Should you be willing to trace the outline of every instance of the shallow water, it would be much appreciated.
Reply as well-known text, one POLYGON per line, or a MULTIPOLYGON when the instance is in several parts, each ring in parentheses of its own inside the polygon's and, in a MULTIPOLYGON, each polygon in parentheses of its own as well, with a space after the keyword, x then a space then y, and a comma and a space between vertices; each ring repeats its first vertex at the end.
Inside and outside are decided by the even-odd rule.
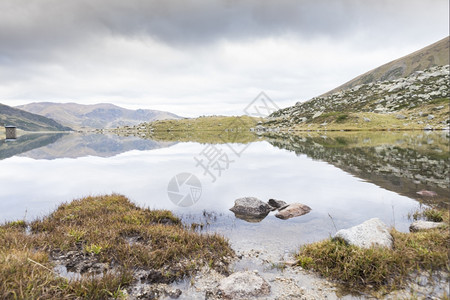
MULTIPOLYGON (((175 141, 161 142, 129 137, 72 134, 66 135, 35 135, 9 142, 0 141, 0 194, 0 221, 23 219, 31 220, 48 214, 61 203, 85 196, 112 193, 124 194, 139 205, 152 208, 172 210, 186 222, 203 224, 204 231, 220 233, 229 238, 235 251, 246 251, 250 249, 267 251, 276 259, 298 249, 299 245, 327 238, 341 228, 346 228, 375 217, 401 231, 407 231, 410 223, 406 216, 424 203, 436 202, 448 204, 448 132, 430 133, 419 132, 385 133, 309 133, 298 136, 275 137, 267 136, 248 144, 202 144, 194 142, 179 143, 175 141), (272 212, 260 222, 252 223, 237 218, 229 211, 238 197, 253 196, 265 201, 271 198, 283 200, 289 203, 300 202, 313 208, 309 214, 287 220, 277 219, 272 212), (174 176, 181 173, 193 174, 200 180, 201 190, 195 189, 194 197, 200 194, 199 200, 189 207, 176 206, 168 197, 169 183, 174 176), (202 159, 204 164, 214 155, 220 160, 206 172, 197 162, 202 159), (438 197, 423 198, 415 193, 423 189, 437 191, 438 197)), ((193 192, 184 185, 178 192, 183 195, 193 192)))

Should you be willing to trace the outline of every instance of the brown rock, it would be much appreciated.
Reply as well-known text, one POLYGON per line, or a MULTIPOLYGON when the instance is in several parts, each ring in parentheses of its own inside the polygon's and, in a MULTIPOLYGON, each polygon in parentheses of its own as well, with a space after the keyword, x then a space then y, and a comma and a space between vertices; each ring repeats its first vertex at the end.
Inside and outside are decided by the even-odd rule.
POLYGON ((300 216, 308 213, 312 210, 309 206, 299 203, 294 203, 286 206, 282 207, 279 211, 275 216, 278 218, 283 219, 288 219, 294 217, 300 216))

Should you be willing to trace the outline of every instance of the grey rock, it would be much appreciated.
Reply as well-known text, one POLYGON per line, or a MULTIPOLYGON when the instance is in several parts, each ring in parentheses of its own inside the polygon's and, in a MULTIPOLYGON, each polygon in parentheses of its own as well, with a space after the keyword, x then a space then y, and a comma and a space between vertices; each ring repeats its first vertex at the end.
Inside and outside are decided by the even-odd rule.
POLYGON ((312 116, 313 119, 318 117, 324 113, 321 111, 317 112, 312 116))
POLYGON ((400 114, 396 115, 396 118, 399 119, 406 119, 406 116, 402 115, 403 114, 400 114))
POLYGON ((422 231, 431 229, 436 228, 444 227, 447 224, 444 222, 435 222, 419 220, 414 222, 410 225, 409 230, 412 232, 422 231))
POLYGON ((440 110, 444 108, 444 106, 436 106, 438 107, 434 107, 433 110, 440 110))
POLYGON ((251 217, 264 217, 271 211, 272 207, 266 203, 254 197, 244 197, 235 200, 235 204, 230 210, 238 215, 243 215, 251 217))
POLYGON ((282 207, 287 205, 287 203, 285 201, 273 199, 269 199, 268 204, 273 207, 273 208, 278 209, 282 207))
POLYGON ((369 122, 372 120, 370 119, 365 117, 363 118, 364 122, 369 122))
POLYGON ((428 115, 427 119, 430 120, 434 119, 434 115, 428 115))
POLYGON ((424 130, 428 131, 429 130, 433 130, 433 127, 430 125, 426 125, 424 128, 424 130))
POLYGON ((278 218, 283 219, 288 219, 294 217, 300 216, 308 213, 312 210, 310 207, 306 205, 298 203, 292 203, 294 204, 289 204, 285 206, 280 208, 278 212, 275 216, 278 218))
POLYGON ((218 293, 225 299, 248 299, 251 297, 256 297, 268 295, 270 292, 270 285, 260 276, 254 272, 248 271, 242 271, 234 273, 227 277, 221 280, 218 289, 218 293))
POLYGON ((393 244, 393 238, 389 231, 389 227, 377 218, 373 218, 365 222, 356 226, 346 229, 339 230, 336 234, 334 238, 339 238, 344 240, 348 244, 357 246, 362 248, 381 247, 386 247, 392 250, 393 244))

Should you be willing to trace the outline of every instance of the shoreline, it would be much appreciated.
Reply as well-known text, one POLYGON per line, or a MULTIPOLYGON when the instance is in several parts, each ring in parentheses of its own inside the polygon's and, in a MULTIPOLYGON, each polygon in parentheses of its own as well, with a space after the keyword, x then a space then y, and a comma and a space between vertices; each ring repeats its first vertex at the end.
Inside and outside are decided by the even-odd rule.
MULTIPOLYGON (((84 221, 76 215, 81 214, 87 217, 86 222, 91 222, 89 218, 90 210, 98 216, 100 211, 110 211, 114 207, 116 199, 128 208, 123 210, 118 206, 119 211, 113 212, 122 220, 124 228, 140 228, 139 222, 146 220, 145 213, 159 221, 146 226, 157 226, 158 230, 167 230, 172 231, 172 226, 179 227, 181 222, 168 211, 149 210, 136 207, 122 196, 113 194, 102 196, 84 198, 60 205, 55 211, 39 220, 27 223, 20 221, 8 222, 0 226, 0 235, 7 238, 9 234, 19 237, 19 241, 29 241, 38 247, 38 256, 27 254, 23 262, 29 270, 39 274, 32 280, 55 280, 59 281, 58 277, 52 279, 51 269, 58 273, 63 283, 68 273, 73 278, 82 279, 84 275, 74 276, 77 272, 90 276, 94 274, 105 274, 94 277, 101 281, 106 277, 110 283, 109 270, 117 269, 117 263, 107 263, 116 250, 110 251, 116 246, 103 244, 95 235, 96 227, 83 227, 84 221), (42 237, 57 247, 46 247, 39 250, 42 237), (61 236, 59 232, 63 228, 70 229, 69 235, 61 236), (90 236, 90 230, 94 230, 94 237, 90 236), (24 230, 31 225, 31 231, 24 230), (39 236, 46 232, 47 237, 39 236)), ((301 295, 302 299, 336 299, 341 296, 353 297, 347 292, 358 293, 362 297, 371 297, 372 293, 359 290, 347 290, 335 281, 319 277, 317 273, 305 270, 300 260, 294 256, 286 256, 281 262, 273 258, 267 251, 251 249, 246 251, 217 256, 217 260, 205 260, 203 254, 193 261, 196 267, 190 268, 189 275, 171 279, 159 275, 148 281, 140 279, 150 270, 138 268, 139 272, 127 275, 120 280, 120 288, 108 290, 130 300, 152 292, 162 297, 195 297, 201 295, 210 295, 210 299, 221 299, 219 295, 220 285, 230 275, 249 268, 256 268, 252 272, 257 276, 265 279, 272 288, 271 298, 279 292, 288 299, 294 295, 301 295), (230 268, 235 270, 230 272, 230 268)), ((408 295, 408 289, 412 286, 420 292, 429 291, 431 280, 424 286, 414 284, 413 276, 404 288, 393 290, 382 296, 397 295, 408 295)), ((145 242, 135 232, 125 237, 130 246, 145 242)), ((85 283, 76 280, 70 284, 71 292, 79 293, 78 288, 86 288, 85 283)), ((201 232, 197 236, 218 236, 213 233, 206 234, 201 232)), ((0 258, 7 255, 0 247, 0 258)), ((59 288, 58 293, 64 294, 64 289, 59 288)), ((16 259, 21 259, 21 254, 16 253, 16 259)), ((4 295, 5 291, 0 289, 0 295, 4 295)), ((180 226, 187 228, 185 224, 180 226)))

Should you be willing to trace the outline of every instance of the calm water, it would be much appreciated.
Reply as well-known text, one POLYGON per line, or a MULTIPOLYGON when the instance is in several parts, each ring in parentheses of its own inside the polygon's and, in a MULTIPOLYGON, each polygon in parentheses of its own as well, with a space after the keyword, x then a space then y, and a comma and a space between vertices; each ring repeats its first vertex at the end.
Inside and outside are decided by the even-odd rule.
MULTIPOLYGON (((339 229, 358 224, 370 218, 377 217, 401 231, 407 231, 409 223, 406 215, 424 203, 448 203, 448 132, 430 133, 371 133, 307 134, 282 138, 266 136, 247 144, 214 144, 168 141, 162 142, 129 137, 98 135, 63 134, 23 136, 16 141, 0 141, 0 222, 25 218, 29 220, 46 215, 63 202, 88 195, 115 193, 123 194, 139 205, 152 208, 172 210, 187 222, 204 223, 208 231, 218 232, 228 237, 236 250, 263 249, 278 255, 297 249, 299 245, 327 238, 339 229), (237 219, 231 211, 235 198, 253 196, 265 201, 272 197, 289 203, 298 202, 306 204, 313 209, 309 214, 288 220, 276 219, 272 213, 256 224, 237 219), (176 175, 184 172, 194 174, 201 181, 201 198, 191 207, 179 207, 169 200, 167 191, 169 181, 176 175), (207 161, 208 155, 217 154, 220 159, 210 170, 211 174, 205 173, 195 159, 207 161), (416 192, 423 189, 435 191, 439 195, 433 199, 421 198, 416 192)), ((190 192, 182 189, 179 193, 190 192)))

